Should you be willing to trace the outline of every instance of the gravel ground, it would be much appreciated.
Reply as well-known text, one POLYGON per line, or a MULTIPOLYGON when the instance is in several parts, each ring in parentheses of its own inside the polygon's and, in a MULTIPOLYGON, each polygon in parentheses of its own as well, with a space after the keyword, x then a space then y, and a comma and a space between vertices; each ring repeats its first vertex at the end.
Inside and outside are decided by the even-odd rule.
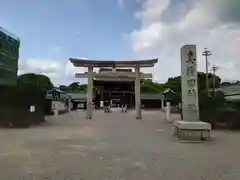
MULTIPOLYGON (((33 180, 76 180, 172 180, 240 180, 240 133, 236 132, 220 131, 213 131, 212 135, 213 141, 201 143, 181 143, 172 136, 172 125, 164 121, 164 113, 157 111, 143 111, 143 120, 135 120, 133 110, 123 115, 120 110, 116 110, 112 113, 107 114, 100 111, 95 111, 93 120, 84 120, 85 113, 81 111, 62 115, 56 118, 52 117, 47 117, 47 123, 43 126, 34 127, 27 129, 0 129, 0 180, 11 180, 16 179, 33 180)), ((177 114, 172 117, 178 119, 177 114)))

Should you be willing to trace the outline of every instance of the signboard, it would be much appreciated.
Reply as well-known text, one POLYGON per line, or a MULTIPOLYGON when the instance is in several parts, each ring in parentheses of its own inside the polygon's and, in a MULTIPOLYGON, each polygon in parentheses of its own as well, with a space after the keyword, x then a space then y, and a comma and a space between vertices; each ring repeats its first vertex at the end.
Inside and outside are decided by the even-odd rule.
POLYGON ((182 98, 182 110, 183 120, 186 121, 199 121, 199 114, 198 93, 198 89, 197 70, 197 66, 196 49, 196 45, 186 45, 181 48, 181 78, 182 98))
POLYGON ((31 113, 35 112, 35 106, 30 106, 30 111, 31 113))

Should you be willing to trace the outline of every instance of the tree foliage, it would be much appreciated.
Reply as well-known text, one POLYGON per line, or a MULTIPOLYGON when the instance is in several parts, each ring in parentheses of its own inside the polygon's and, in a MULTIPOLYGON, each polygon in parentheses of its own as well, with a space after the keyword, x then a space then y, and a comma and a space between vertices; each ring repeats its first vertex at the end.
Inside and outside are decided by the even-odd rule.
POLYGON ((237 85, 239 85, 240 83, 240 81, 232 82, 225 82, 227 81, 223 82, 222 81, 221 86, 237 85))
POLYGON ((176 76, 178 77, 173 77, 168 79, 165 85, 166 89, 167 89, 167 88, 172 90, 177 93, 180 92, 181 92, 181 76, 176 76))
MULTIPOLYGON (((181 98, 181 76, 175 76, 177 77, 172 77, 168 79, 166 83, 162 84, 160 83, 154 82, 150 79, 141 80, 141 92, 146 93, 160 93, 167 89, 170 89, 176 92, 176 97, 179 101, 181 98)), ((78 82, 74 82, 69 85, 70 86, 60 85, 59 88, 64 91, 79 92, 86 92, 87 88, 87 85, 85 84, 81 84, 78 82)), ((206 88, 206 77, 205 73, 201 72, 198 72, 198 85, 199 91, 205 90, 206 88)), ((212 88, 214 83, 213 82, 214 78, 213 74, 210 74, 208 75, 209 79, 209 87, 212 88)), ((221 81, 220 77, 216 76, 215 77, 215 86, 217 89, 220 85, 221 81)))
POLYGON ((155 82, 151 82, 153 81, 148 79, 146 80, 142 80, 141 83, 141 92, 150 93, 158 93, 163 91, 164 89, 164 84, 160 84, 155 82))
POLYGON ((60 89, 63 91, 68 92, 86 92, 87 88, 87 85, 85 84, 81 84, 78 82, 74 82, 69 85, 68 86, 64 85, 60 85, 59 88, 60 89))
MULTIPOLYGON (((166 87, 171 89, 176 92, 176 93, 181 92, 181 76, 179 76, 175 77, 169 78, 167 82, 166 83, 166 87)), ((202 72, 198 72, 198 87, 200 91, 207 89, 206 88, 206 74, 202 72)), ((209 83, 209 87, 212 88, 214 87, 214 75, 212 74, 208 74, 209 83)), ((215 76, 215 87, 218 88, 219 88, 221 82, 221 78, 217 76, 215 76)))
POLYGON ((64 91, 68 91, 68 86, 64 85, 60 85, 59 88, 60 90, 64 91))
POLYGON ((37 87, 35 88, 40 89, 44 91, 45 91, 49 90, 53 88, 53 85, 49 77, 48 77, 44 75, 31 73, 26 73, 28 74, 23 74, 19 76, 18 77, 18 86, 26 86, 37 87))
POLYGON ((33 73, 29 73, 18 76, 17 81, 18 79, 16 86, 12 86, 6 87, 0 89, 0 114, 1 118, 0 120, 0 124, 4 126, 24 127, 28 127, 32 124, 38 124, 44 122, 44 110, 46 94, 46 91, 52 88, 53 84, 47 76, 35 74, 33 73), (30 106, 35 106, 35 112, 30 112, 30 106))
POLYGON ((75 83, 71 83, 68 87, 69 90, 72 91, 78 91, 79 89, 79 83, 77 82, 73 82, 75 83))

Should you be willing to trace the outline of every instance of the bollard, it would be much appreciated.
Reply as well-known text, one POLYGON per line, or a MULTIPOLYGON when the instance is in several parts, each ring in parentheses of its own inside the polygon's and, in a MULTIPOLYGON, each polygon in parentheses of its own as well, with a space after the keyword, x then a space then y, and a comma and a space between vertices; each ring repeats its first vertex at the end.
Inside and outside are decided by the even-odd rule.
POLYGON ((54 116, 58 116, 59 115, 58 110, 55 109, 54 112, 54 116))
POLYGON ((161 109, 164 110, 164 100, 161 100, 161 109))
POLYGON ((54 113, 54 115, 56 118, 59 114, 59 106, 58 102, 54 101, 56 102, 52 102, 52 109, 54 113))
POLYGON ((166 107, 166 118, 167 122, 172 122, 171 117, 171 106, 170 102, 167 102, 166 107))
POLYGON ((72 111, 71 110, 71 101, 72 100, 68 99, 68 112, 72 111))

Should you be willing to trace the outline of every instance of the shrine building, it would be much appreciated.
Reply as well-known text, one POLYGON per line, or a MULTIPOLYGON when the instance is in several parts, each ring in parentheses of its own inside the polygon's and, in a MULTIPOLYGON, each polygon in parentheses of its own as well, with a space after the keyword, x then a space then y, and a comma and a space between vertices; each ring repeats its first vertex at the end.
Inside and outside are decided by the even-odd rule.
POLYGON ((158 59, 154 59, 131 61, 110 61, 94 60, 90 60, 70 58, 70 62, 76 67, 87 67, 89 71, 82 73, 76 73, 75 76, 77 78, 88 78, 87 89, 87 110, 86 115, 87 119, 92 119, 92 112, 93 108, 92 105, 94 101, 96 107, 100 107, 100 102, 102 101, 108 104, 112 104, 114 106, 122 105, 123 104, 127 104, 129 108, 136 108, 136 118, 141 120, 141 103, 140 80, 143 79, 151 79, 153 74, 145 73, 141 73, 140 70, 142 68, 146 68, 153 67, 158 61, 158 59), (99 70, 97 73, 92 70, 97 67, 99 70))

